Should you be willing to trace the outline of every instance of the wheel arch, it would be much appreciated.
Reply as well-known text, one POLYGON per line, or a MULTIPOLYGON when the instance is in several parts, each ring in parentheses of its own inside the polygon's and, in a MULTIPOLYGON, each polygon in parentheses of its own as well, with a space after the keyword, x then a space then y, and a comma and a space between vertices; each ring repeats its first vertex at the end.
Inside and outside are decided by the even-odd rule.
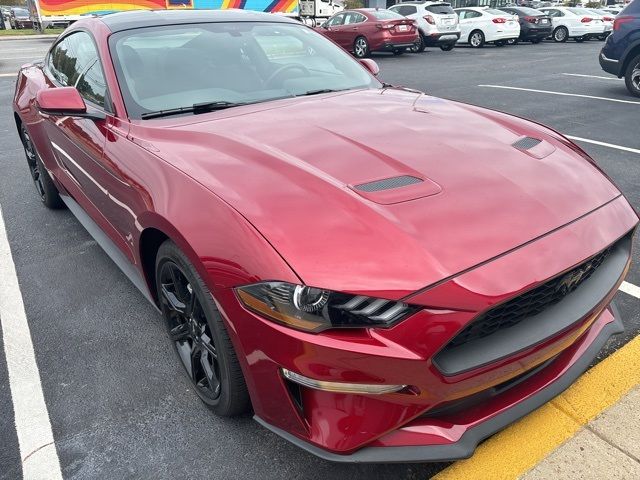
POLYGON ((624 77, 629 64, 636 56, 640 55, 640 40, 635 41, 625 52, 623 56, 624 60, 621 66, 619 73, 620 78, 624 77))

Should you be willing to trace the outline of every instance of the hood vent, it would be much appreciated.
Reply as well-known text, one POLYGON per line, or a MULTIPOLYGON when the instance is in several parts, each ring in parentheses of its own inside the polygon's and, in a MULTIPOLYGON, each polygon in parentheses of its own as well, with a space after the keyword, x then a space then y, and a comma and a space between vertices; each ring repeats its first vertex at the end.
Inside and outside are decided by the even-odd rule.
POLYGON ((511 145, 520 150, 529 150, 535 147, 541 143, 541 140, 535 138, 529 137, 523 137, 518 140, 511 145))
POLYGON ((417 177, 406 175, 399 176, 375 181, 357 185, 354 186, 355 189, 364 192, 374 192, 393 189, 415 184, 423 182, 423 180, 417 177))

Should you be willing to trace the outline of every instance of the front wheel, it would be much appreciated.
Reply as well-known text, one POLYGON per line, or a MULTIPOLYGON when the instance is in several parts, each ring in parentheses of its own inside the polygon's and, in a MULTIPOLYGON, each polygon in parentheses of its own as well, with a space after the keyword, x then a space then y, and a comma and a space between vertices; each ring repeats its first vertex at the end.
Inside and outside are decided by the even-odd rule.
POLYGON ((27 162, 33 182, 39 197, 42 202, 47 208, 54 209, 61 209, 65 206, 60 197, 59 193, 48 172, 45 168, 37 152, 29 134, 24 124, 20 128, 20 135, 23 145, 27 162))
POLYGON ((588 38, 586 37, 576 37, 575 40, 578 43, 582 43, 588 38))
POLYGON ((397 56, 401 55, 405 52, 405 48, 397 48, 399 49, 395 49, 392 51, 393 55, 397 56))
POLYGON ((455 44, 454 44, 450 43, 452 44, 440 45, 440 49, 443 51, 449 51, 453 50, 455 44))
POLYGON ((511 38, 513 39, 508 39, 507 42, 508 45, 514 45, 518 44, 519 40, 520 39, 515 39, 511 38))
POLYGON ((568 38, 568 31, 566 27, 558 27, 554 30, 552 35, 555 42, 562 43, 566 42, 568 38))
POLYGON ((354 45, 353 50, 355 58, 364 58, 368 56, 370 52, 369 51, 369 47, 367 39, 361 36, 354 41, 354 45))
POLYGON ((470 34, 469 39, 469 43, 471 47, 476 48, 480 48, 484 46, 485 41, 485 37, 482 31, 479 30, 475 30, 470 34))
POLYGON ((220 313, 208 288, 186 256, 173 242, 167 240, 159 248, 156 259, 156 276, 157 294, 170 339, 198 396, 213 412, 221 416, 234 416, 245 412, 249 406, 249 397, 239 362, 220 313))
POLYGON ((627 88, 631 94, 635 96, 640 97, 640 54, 630 61, 627 67, 625 75, 625 81, 627 88))

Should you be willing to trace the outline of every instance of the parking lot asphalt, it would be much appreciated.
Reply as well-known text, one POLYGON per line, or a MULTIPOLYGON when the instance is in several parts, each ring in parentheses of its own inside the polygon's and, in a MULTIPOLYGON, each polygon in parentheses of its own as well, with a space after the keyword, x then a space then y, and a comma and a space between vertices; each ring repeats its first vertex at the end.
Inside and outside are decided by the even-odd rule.
MULTIPOLYGON (((324 479, 328 478, 371 479, 425 479, 443 468, 443 464, 409 465, 337 465, 314 458, 263 429, 248 416, 235 419, 217 419, 199 401, 170 348, 161 319, 68 211, 48 211, 40 205, 33 189, 11 113, 14 73, 21 64, 43 57, 50 40, 0 41, 0 202, 22 294, 62 472, 65 478, 201 478, 324 479)), ((424 54, 395 56, 380 54, 373 57, 381 67, 380 80, 419 89, 430 94, 510 112, 548 125, 567 135, 639 150, 638 119, 639 99, 629 96, 622 81, 606 75, 598 67, 597 54, 602 42, 524 45, 501 48, 489 46, 478 51, 464 46, 445 53, 430 47, 424 54)), ((636 209, 640 208, 640 154, 584 142, 580 143, 627 196, 636 209)), ((0 356, 0 479, 21 478, 21 464, 4 354, 0 356)), ((640 331, 639 300, 622 292, 616 296, 627 330, 624 336, 611 341, 603 355, 609 354, 640 331)), ((627 281, 640 285, 639 247, 636 241, 633 266, 627 281)), ((382 125, 371 125, 372 132, 386 128, 382 125)))

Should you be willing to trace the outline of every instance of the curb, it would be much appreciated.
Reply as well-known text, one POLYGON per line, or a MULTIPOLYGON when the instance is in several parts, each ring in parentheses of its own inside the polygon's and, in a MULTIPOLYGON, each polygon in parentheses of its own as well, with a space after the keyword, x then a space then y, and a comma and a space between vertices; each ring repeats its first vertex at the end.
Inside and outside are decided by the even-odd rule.
POLYGON ((53 39, 57 38, 60 34, 37 34, 35 35, 0 35, 0 42, 6 40, 18 40, 39 39, 53 39))

